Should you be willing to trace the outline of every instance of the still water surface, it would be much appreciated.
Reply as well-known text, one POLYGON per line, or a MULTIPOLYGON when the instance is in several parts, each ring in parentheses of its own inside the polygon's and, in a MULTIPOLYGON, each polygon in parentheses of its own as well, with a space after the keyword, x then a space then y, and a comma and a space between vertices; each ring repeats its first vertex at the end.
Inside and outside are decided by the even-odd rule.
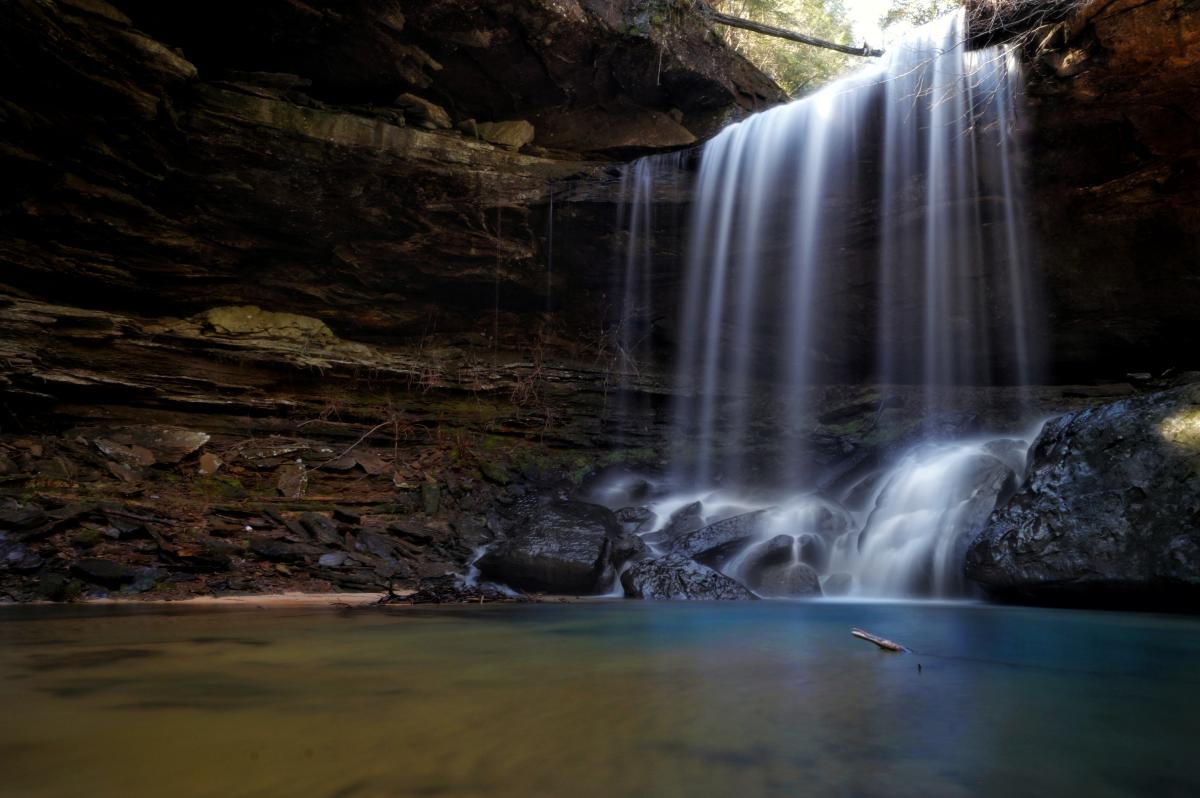
POLYGON ((335 610, 205 610, 159 607, 0 607, 0 797, 171 797, 371 798, 398 796, 899 796, 1200 795, 1200 621, 1190 618, 955 605, 762 602, 669 604, 615 602, 592 604, 335 610), (849 636, 855 624, 904 643, 921 653, 890 655, 849 636))

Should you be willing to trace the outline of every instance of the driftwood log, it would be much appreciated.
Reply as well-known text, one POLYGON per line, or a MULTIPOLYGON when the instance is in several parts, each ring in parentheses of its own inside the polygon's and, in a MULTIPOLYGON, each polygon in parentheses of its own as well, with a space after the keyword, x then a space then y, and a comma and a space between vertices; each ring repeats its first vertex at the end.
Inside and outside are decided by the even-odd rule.
POLYGON ((894 652, 906 652, 909 650, 905 646, 890 640, 869 633, 859 628, 853 628, 850 633, 855 637, 870 642, 882 649, 894 652))
POLYGON ((761 34, 784 39, 848 54, 865 57, 878 57, 883 55, 883 50, 869 47, 866 43, 859 47, 840 44, 777 27, 721 13, 705 3, 701 2, 696 6, 702 14, 712 22, 761 34))

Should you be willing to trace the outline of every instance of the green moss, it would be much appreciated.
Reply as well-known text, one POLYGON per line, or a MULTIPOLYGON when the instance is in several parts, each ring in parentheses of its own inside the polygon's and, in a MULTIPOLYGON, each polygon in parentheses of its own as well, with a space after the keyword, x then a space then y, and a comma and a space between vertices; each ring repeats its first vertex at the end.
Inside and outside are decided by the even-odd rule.
POLYGON ((510 484, 512 478, 508 470, 502 463, 491 460, 487 460, 479 464, 479 469, 483 477, 492 483, 503 486, 510 484))
POLYGON ((241 499, 249 497, 249 493, 238 478, 228 476, 214 475, 210 476, 199 477, 193 482, 204 495, 210 498, 231 499, 241 499))

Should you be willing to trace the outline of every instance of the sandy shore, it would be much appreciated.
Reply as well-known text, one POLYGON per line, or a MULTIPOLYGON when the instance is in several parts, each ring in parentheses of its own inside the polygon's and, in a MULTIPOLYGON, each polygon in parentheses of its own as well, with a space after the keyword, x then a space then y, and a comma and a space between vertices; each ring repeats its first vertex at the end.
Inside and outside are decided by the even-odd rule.
POLYGON ((87 604, 128 604, 133 605, 162 604, 192 606, 254 606, 266 608, 309 607, 348 605, 355 606, 368 605, 379 601, 386 594, 382 593, 316 593, 287 592, 277 594, 214 596, 198 596, 185 599, 165 600, 130 598, 108 598, 88 600, 80 603, 87 604))
MULTIPOLYGON (((76 606, 84 605, 177 606, 202 607, 253 607, 265 609, 273 608, 363 606, 376 604, 386 593, 321 593, 283 592, 285 593, 217 596, 199 596, 177 599, 150 599, 134 597, 126 597, 87 599, 74 602, 76 606)), ((540 603, 589 603, 621 600, 607 596, 576 596, 538 595, 535 600, 540 603)), ((57 602, 45 601, 0 603, 0 608, 7 606, 54 605, 67 606, 57 602)), ((414 592, 409 590, 396 590, 394 595, 405 596, 414 592)), ((385 606, 399 607, 412 606, 403 602, 385 606)), ((447 607, 457 602, 446 602, 447 607)), ((461 603, 472 604, 477 602, 468 601, 461 603)))

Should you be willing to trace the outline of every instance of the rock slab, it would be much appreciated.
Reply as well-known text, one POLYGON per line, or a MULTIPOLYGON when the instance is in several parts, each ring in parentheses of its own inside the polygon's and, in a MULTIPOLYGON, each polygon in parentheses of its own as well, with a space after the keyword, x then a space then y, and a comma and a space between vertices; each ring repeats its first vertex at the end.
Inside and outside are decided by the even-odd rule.
POLYGON ((659 600, 753 600, 757 597, 736 581, 694 561, 682 554, 670 554, 659 558, 636 563, 622 574, 621 581, 626 597, 659 600))

